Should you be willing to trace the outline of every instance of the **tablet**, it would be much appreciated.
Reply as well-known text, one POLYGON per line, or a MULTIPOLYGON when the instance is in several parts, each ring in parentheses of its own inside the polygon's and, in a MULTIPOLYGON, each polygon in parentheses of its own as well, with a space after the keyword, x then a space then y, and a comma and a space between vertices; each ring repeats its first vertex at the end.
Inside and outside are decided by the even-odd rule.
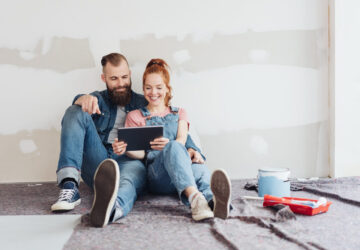
POLYGON ((150 146, 150 141, 152 141, 157 138, 163 136, 163 126, 148 126, 144 127, 136 127, 122 128, 118 128, 118 140, 121 141, 125 141, 127 144, 127 151, 140 150, 147 150, 151 149, 150 146))

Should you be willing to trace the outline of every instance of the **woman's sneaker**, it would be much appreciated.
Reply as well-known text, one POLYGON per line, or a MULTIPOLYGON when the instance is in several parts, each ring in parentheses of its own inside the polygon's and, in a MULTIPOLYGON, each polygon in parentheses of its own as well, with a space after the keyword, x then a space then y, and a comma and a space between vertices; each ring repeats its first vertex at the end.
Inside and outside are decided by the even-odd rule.
POLYGON ((111 159, 107 159, 100 163, 95 173, 93 187, 94 185, 94 198, 92 208, 90 214, 90 221, 93 226, 98 227, 102 227, 106 226, 109 222, 110 216, 115 204, 116 199, 119 185, 120 175, 119 168, 117 162, 111 159))
POLYGON ((79 191, 75 182, 71 181, 67 181, 62 185, 57 202, 51 206, 51 210, 54 212, 63 212, 73 210, 76 206, 80 204, 81 202, 79 191))
POLYGON ((229 178, 224 169, 217 169, 212 173, 211 180, 211 189, 213 193, 214 209, 214 216, 222 219, 226 219, 228 217, 230 208, 231 187, 231 183, 229 178))
POLYGON ((198 221, 214 217, 214 214, 210 208, 207 201, 203 195, 202 193, 198 193, 193 199, 191 203, 192 218, 196 221, 198 221))

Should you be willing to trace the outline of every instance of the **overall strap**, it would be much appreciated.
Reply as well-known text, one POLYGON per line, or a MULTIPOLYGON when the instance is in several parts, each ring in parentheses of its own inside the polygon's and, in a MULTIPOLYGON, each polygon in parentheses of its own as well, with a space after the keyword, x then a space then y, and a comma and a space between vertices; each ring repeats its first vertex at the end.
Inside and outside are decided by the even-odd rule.
POLYGON ((141 109, 140 107, 140 110, 142 114, 144 117, 148 117, 152 115, 151 114, 146 107, 142 107, 141 109))
POLYGON ((176 107, 170 106, 170 111, 173 113, 178 113, 179 109, 180 108, 176 107))

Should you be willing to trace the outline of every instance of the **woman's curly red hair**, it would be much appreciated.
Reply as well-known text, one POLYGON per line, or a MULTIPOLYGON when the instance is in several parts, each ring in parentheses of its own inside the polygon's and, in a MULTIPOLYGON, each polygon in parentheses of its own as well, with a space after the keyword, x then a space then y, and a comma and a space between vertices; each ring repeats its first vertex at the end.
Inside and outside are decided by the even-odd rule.
POLYGON ((162 77, 165 84, 169 91, 166 95, 165 98, 165 105, 168 106, 170 105, 170 101, 172 97, 172 89, 170 83, 169 65, 162 59, 156 59, 151 59, 147 65, 145 71, 143 75, 143 87, 144 87, 146 76, 153 73, 161 74, 162 77))

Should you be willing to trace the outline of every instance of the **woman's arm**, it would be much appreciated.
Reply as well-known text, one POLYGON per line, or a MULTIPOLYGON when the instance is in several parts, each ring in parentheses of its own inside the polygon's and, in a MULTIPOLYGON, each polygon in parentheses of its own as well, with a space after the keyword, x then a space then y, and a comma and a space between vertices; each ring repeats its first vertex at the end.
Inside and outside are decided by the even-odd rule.
POLYGON ((179 120, 178 125, 177 136, 176 141, 177 141, 182 144, 185 145, 187 139, 188 129, 188 122, 185 120, 179 120))
POLYGON ((145 151, 143 150, 139 150, 137 151, 126 151, 126 155, 131 158, 140 160, 144 159, 145 155, 145 151))

